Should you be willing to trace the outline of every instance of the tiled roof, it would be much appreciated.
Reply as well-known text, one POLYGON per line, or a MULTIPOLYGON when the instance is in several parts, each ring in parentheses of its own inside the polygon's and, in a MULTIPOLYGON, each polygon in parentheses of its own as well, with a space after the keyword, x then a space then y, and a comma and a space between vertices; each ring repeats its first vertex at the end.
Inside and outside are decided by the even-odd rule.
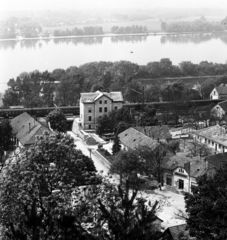
POLYGON ((81 93, 81 102, 85 103, 94 102, 102 96, 104 95, 105 96, 113 100, 114 102, 123 101, 123 97, 121 92, 105 92, 95 91, 97 92, 89 93, 81 93))
POLYGON ((159 140, 163 139, 167 139, 171 138, 171 136, 170 131, 168 126, 164 125, 162 126, 155 126, 139 127, 134 128, 136 129, 144 134, 149 137, 153 139, 159 140))
POLYGON ((173 239, 176 240, 180 239, 179 238, 179 234, 182 232, 184 233, 186 228, 186 224, 182 224, 182 225, 173 226, 168 228, 171 234, 173 239))
MULTIPOLYGON (((177 167, 184 168, 185 168, 185 163, 191 162, 190 163, 190 176, 195 177, 195 178, 204 174, 206 169, 206 165, 204 161, 201 160, 188 158, 183 156, 175 155, 167 159, 165 159, 162 165, 162 168, 174 171, 177 167)), ((189 175, 189 172, 188 173, 189 175)))
POLYGON ((28 114, 25 112, 16 117, 12 119, 10 125, 11 123, 13 133, 21 144, 24 146, 25 145, 29 145, 34 143, 36 139, 36 136, 41 135, 45 131, 49 131, 49 129, 45 127, 38 122, 28 114))
POLYGON ((211 140, 215 142, 223 145, 227 147, 227 135, 226 130, 225 128, 218 125, 217 125, 201 129, 193 132, 193 133, 206 138, 211 140))
POLYGON ((217 169, 223 168, 226 164, 227 166, 227 152, 224 153, 218 154, 217 154, 207 157, 206 160, 207 160, 209 165, 208 165, 210 168, 210 165, 216 168, 217 169))
POLYGON ((218 105, 226 112, 227 112, 227 99, 226 101, 220 102, 220 103, 215 106, 219 106, 218 105))
POLYGON ((216 91, 217 91, 219 95, 223 95, 227 94, 227 84, 222 84, 224 83, 220 84, 217 88, 216 86, 216 91))
POLYGON ((127 147, 134 150, 135 149, 140 146, 148 146, 154 148, 159 145, 158 141, 152 139, 147 136, 139 131, 131 127, 118 135, 121 142, 123 144, 127 147))

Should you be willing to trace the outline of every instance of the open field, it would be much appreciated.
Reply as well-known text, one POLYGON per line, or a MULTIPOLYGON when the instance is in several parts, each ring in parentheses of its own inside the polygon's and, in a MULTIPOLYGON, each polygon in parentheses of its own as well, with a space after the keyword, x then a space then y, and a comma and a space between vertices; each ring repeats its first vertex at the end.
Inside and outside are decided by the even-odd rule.
POLYGON ((161 30, 161 22, 158 20, 153 19, 149 20, 139 21, 116 22, 97 24, 88 24, 84 25, 82 24, 74 25, 70 25, 51 27, 43 27, 43 31, 50 31, 52 34, 56 29, 61 30, 65 30, 68 28, 69 30, 75 28, 75 27, 80 28, 82 28, 86 26, 102 26, 104 34, 105 33, 111 33, 111 27, 116 26, 123 27, 135 25, 143 26, 147 27, 149 33, 150 32, 160 32, 161 30))

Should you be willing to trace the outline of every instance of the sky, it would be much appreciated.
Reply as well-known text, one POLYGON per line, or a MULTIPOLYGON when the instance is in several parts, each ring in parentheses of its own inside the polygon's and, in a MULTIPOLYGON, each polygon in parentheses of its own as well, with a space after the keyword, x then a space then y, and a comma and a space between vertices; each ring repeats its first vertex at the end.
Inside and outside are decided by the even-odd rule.
POLYGON ((160 7, 181 8, 204 8, 206 7, 211 8, 215 7, 216 8, 227 8, 227 0, 0 0, 0 11, 15 10, 22 10, 45 9, 43 10, 50 9, 54 10, 65 9, 77 9, 92 8, 96 9, 103 8, 138 8, 143 9, 160 7))

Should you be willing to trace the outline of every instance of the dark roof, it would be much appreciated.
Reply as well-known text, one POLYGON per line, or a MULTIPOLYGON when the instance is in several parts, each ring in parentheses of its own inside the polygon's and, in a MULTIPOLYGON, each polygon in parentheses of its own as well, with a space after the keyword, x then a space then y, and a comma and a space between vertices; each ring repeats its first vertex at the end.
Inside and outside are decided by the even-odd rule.
POLYGON ((172 236, 173 240, 177 240, 179 239, 179 235, 181 232, 184 233, 186 229, 186 226, 188 225, 184 224, 180 224, 182 225, 173 226, 168 228, 172 236))
POLYGON ((163 139, 167 139, 171 138, 171 136, 170 131, 168 126, 164 125, 162 126, 153 126, 139 127, 135 127, 135 129, 136 129, 144 134, 149 137, 153 139, 159 140, 163 139))
POLYGON ((224 167, 226 164, 227 166, 227 152, 223 153, 217 154, 207 157, 206 160, 207 160, 209 165, 207 166, 211 167, 212 166, 216 168, 216 169, 220 169, 224 167))
MULTIPOLYGON (((165 160, 164 159, 162 166, 162 168, 173 171, 178 167, 183 168, 186 170, 185 165, 185 163, 191 162, 190 163, 190 176, 195 177, 195 178, 204 174, 206 169, 206 165, 204 161, 201 160, 188 158, 183 156, 175 155, 165 160)), ((189 175, 189 172, 187 172, 188 173, 189 175)))
POLYGON ((221 83, 223 84, 220 84, 217 88, 216 86, 216 91, 217 91, 219 95, 223 95, 227 94, 227 84, 221 83))
POLYGON ((155 148, 160 144, 157 141, 152 139, 134 128, 130 127, 132 128, 129 128, 118 135, 121 142, 123 144, 127 147, 134 150, 135 149, 140 146, 147 146, 155 148))
POLYGON ((105 92, 95 91, 97 92, 89 93, 81 93, 81 102, 86 103, 92 103, 99 99, 100 97, 105 96, 109 98, 115 102, 121 101, 120 102, 124 101, 123 100, 123 97, 121 92, 105 92))
POLYGON ((25 112, 16 117, 12 119, 10 123, 11 125, 13 134, 15 135, 18 140, 23 146, 28 145, 35 143, 36 137, 37 136, 42 135, 44 131, 49 131, 47 132, 51 131, 38 122, 28 114, 25 112))
POLYGON ((215 107, 219 105, 226 113, 227 111, 227 100, 222 102, 221 102, 215 106, 215 107))

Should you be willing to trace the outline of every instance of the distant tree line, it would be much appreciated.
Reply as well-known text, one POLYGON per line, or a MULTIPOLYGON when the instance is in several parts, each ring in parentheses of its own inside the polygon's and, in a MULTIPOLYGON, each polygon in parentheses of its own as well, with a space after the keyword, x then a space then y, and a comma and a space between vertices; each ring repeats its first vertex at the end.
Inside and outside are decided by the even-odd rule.
POLYGON ((139 33, 147 33, 148 31, 146 26, 142 26, 135 25, 131 26, 125 26, 127 27, 120 26, 122 27, 117 26, 113 26, 111 29, 111 33, 120 34, 124 34, 139 33))
POLYGON ((218 22, 208 22, 203 16, 199 19, 194 21, 181 21, 166 23, 167 22, 162 22, 161 27, 162 31, 171 32, 206 32, 219 31, 223 31, 226 27, 226 25, 222 22, 224 21, 218 22))
POLYGON ((127 61, 109 62, 93 62, 82 65, 79 67, 74 66, 67 69, 56 69, 51 72, 46 71, 44 72, 34 71, 30 73, 22 73, 15 79, 11 79, 7 82, 9 87, 6 91, 3 97, 3 103, 5 107, 20 105, 27 107, 31 107, 54 106, 55 103, 58 106, 70 106, 79 104, 80 92, 94 92, 98 90, 103 91, 122 91, 125 101, 132 102, 149 102, 165 100, 171 101, 179 97, 175 94, 170 94, 170 91, 165 89, 170 89, 174 86, 178 87, 184 96, 187 96, 187 99, 207 99, 213 88, 221 83, 227 83, 227 78, 224 76, 227 72, 227 64, 220 64, 204 61, 198 64, 194 64, 190 62, 182 62, 177 66, 172 64, 171 59, 162 59, 158 62, 149 62, 147 65, 143 66, 127 61), (195 80, 180 79, 177 77, 186 77, 191 75, 195 80), (146 85, 141 84, 139 79, 147 79, 146 85), (197 76, 202 76, 203 80, 198 84, 197 76), (209 75, 215 78, 205 78, 209 75), (215 76, 220 74, 222 77, 215 76), (162 78, 157 81, 156 78, 162 78))
POLYGON ((55 30, 53 34, 55 36, 73 36, 90 35, 99 35, 104 34, 103 31, 102 27, 96 26, 85 26, 87 27, 79 28, 76 27, 70 30, 69 29, 63 30, 55 30))

